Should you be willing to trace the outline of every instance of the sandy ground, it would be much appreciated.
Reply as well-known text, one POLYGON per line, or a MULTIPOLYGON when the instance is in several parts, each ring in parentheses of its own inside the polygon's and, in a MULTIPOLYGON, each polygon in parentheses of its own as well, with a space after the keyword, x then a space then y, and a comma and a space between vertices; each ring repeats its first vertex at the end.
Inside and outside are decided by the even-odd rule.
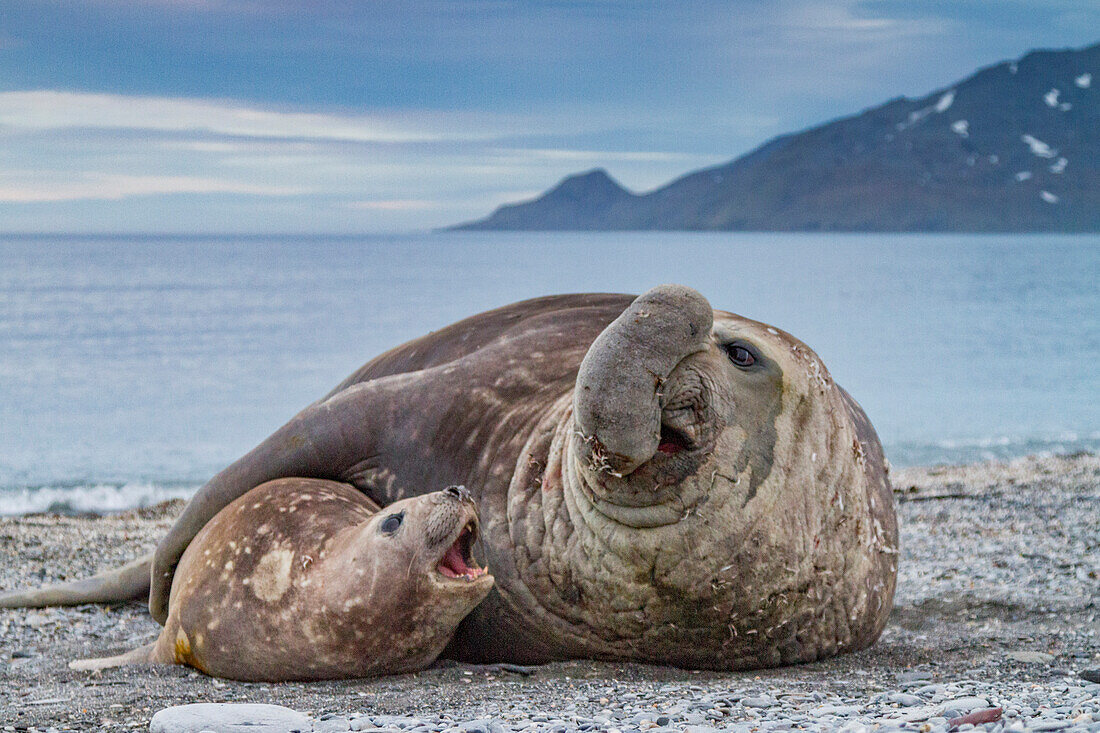
MULTIPOLYGON (((114 653, 152 641, 159 630, 141 605, 32 610, 0 610, 0 726, 12 730, 55 727, 80 730, 144 728, 158 709, 181 703, 246 701, 282 704, 317 717, 326 714, 450 715, 457 720, 567 713, 593 715, 630 699, 739 690, 796 702, 821 691, 858 704, 914 683, 978 680, 985 690, 1001 690, 1006 698, 1072 686, 1077 671, 1100 666, 1100 456, 1081 455, 1021 459, 1010 463, 897 470, 893 475, 903 539, 899 586, 894 612, 882 638, 868 650, 815 664, 749 673, 719 674, 640 665, 573 662, 546 665, 530 676, 459 666, 376 680, 302 684, 245 684, 212 679, 182 667, 134 667, 91 674, 71 671, 65 665, 70 659, 114 653), (1019 662, 1020 652, 1041 652, 1052 656, 1019 662)), ((177 502, 109 517, 34 516, 0 519, 0 590, 83 576, 94 570, 119 564, 153 548, 182 505, 177 502)))

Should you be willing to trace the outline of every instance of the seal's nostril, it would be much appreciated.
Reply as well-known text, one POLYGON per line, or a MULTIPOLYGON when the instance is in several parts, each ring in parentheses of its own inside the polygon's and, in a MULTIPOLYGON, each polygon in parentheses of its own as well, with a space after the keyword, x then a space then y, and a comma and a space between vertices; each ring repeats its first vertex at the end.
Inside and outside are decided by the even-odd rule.
POLYGON ((444 491, 449 495, 457 499, 462 500, 470 499, 469 491, 464 486, 449 486, 444 491))

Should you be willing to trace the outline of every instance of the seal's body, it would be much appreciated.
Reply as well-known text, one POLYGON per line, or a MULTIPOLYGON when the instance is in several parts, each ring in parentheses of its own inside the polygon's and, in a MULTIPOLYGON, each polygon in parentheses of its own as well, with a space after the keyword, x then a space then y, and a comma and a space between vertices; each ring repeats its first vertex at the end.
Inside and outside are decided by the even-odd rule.
POLYGON ((314 477, 349 483, 384 507, 434 485, 472 485, 482 520, 484 551, 497 579, 493 592, 463 621, 447 654, 466 660, 528 663, 569 658, 602 658, 720 669, 762 667, 808 661, 867 646, 879 636, 891 608, 897 573, 897 526, 885 460, 877 436, 857 403, 837 385, 814 351, 784 331, 713 308, 702 295, 684 286, 665 285, 639 296, 590 294, 545 297, 482 313, 394 349, 374 359, 202 488, 159 546, 152 566, 151 613, 163 622, 175 564, 191 540, 217 511, 255 485, 284 476, 314 477))
MULTIPOLYGON (((151 649, 120 660, 186 664, 215 676, 241 680, 266 681, 363 677, 420 670, 431 664, 447 644, 459 622, 490 591, 493 577, 473 563, 471 551, 478 530, 476 510, 468 492, 457 487, 398 502, 382 511, 353 487, 337 482, 309 479, 284 479, 262 484, 222 510, 198 534, 179 563, 171 592, 167 624, 151 649)), ((111 666, 110 659, 74 663, 75 669, 111 666)))

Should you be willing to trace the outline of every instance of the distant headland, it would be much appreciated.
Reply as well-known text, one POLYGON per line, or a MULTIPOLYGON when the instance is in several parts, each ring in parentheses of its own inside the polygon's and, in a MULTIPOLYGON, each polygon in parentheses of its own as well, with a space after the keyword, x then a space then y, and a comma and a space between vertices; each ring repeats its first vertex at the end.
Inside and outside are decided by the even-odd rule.
POLYGON ((455 226, 455 230, 655 230, 985 232, 1100 232, 1100 43, 1079 50, 1036 50, 1015 61, 998 63, 919 99, 897 98, 856 115, 775 139, 726 164, 693 172, 650 192, 637 194, 622 187, 602 168, 570 176, 536 199, 502 206, 485 219, 455 226))

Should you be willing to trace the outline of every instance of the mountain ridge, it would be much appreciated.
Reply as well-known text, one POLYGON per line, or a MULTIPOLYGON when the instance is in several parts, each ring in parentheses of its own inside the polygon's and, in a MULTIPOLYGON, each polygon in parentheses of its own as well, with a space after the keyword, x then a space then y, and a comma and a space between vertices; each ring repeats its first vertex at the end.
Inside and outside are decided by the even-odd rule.
POLYGON ((486 218, 452 227, 461 230, 743 230, 766 231, 1100 231, 1100 43, 1078 49, 1032 51, 1015 61, 1002 61, 982 68, 963 79, 916 98, 902 96, 805 130, 776 136, 746 154, 722 164, 689 172, 652 191, 636 194, 622 187, 602 167, 567 177, 536 199, 502 206, 486 218))

